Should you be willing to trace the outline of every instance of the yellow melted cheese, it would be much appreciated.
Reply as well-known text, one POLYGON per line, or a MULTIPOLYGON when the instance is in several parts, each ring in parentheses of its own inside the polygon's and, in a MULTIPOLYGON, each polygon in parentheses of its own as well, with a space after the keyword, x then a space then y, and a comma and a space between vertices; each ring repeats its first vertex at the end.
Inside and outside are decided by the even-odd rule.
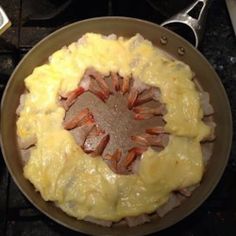
POLYGON ((200 182, 203 174, 202 154, 199 142, 210 133, 210 128, 201 121, 203 115, 199 100, 199 96, 192 81, 193 74, 189 66, 179 61, 171 59, 148 41, 137 35, 129 39, 120 38, 116 39, 108 38, 98 34, 88 33, 78 41, 54 53, 49 59, 49 63, 35 68, 32 74, 25 79, 25 84, 29 92, 26 96, 23 109, 17 122, 17 134, 23 141, 33 137, 37 137, 37 142, 31 153, 30 158, 24 168, 24 174, 34 185, 46 201, 55 201, 57 205, 67 213, 79 219, 83 219, 88 216, 100 219, 117 221, 126 216, 132 216, 152 212, 168 200, 170 193, 174 190, 192 185, 200 182), (75 89, 80 81, 87 67, 93 67, 102 73, 107 74, 111 71, 115 71, 123 76, 132 75, 146 83, 160 88, 162 96, 162 102, 166 104, 168 113, 164 116, 166 123, 165 129, 170 133, 170 141, 166 148, 158 153, 149 148, 142 156, 137 174, 127 176, 118 175, 111 171, 102 158, 91 158, 81 150, 70 133, 62 128, 62 124, 65 113, 64 109, 59 106, 58 101, 59 95, 75 89))

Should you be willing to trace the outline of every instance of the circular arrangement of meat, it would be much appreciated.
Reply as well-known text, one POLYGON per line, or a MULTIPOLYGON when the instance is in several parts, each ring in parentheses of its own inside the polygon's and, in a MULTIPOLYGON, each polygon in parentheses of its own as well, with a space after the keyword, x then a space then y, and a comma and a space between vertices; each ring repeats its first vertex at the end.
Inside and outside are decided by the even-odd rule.
POLYGON ((92 68, 86 70, 78 87, 61 98, 61 102, 66 111, 66 115, 64 123, 64 128, 72 133, 80 147, 92 157, 101 156, 103 159, 114 172, 120 174, 129 174, 135 172, 135 161, 139 159, 142 154, 149 146, 158 151, 162 150, 168 143, 168 134, 163 130, 164 122, 162 117, 166 112, 165 105, 160 102, 161 94, 158 88, 149 86, 134 78, 122 77, 117 73, 111 72, 107 77, 92 68))
POLYGON ((151 217, 157 215, 161 217, 180 204, 185 197, 189 197, 194 189, 199 185, 212 152, 215 125, 213 117, 214 110, 210 103, 209 94, 201 88, 189 66, 167 55, 139 35, 127 39, 120 37, 87 33, 76 42, 55 52, 49 59, 48 63, 38 67, 25 80, 26 92, 21 96, 18 110, 17 128, 18 142, 24 163, 23 174, 32 183, 45 201, 52 201, 67 214, 81 220, 89 221, 107 226, 126 222, 130 227, 149 221, 151 217))

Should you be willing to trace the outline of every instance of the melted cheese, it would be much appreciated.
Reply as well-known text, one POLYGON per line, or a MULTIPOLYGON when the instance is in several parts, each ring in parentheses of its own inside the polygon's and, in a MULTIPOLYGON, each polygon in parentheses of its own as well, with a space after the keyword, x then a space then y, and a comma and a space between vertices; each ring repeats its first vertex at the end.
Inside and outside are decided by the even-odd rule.
POLYGON ((174 190, 199 183, 203 174, 203 168, 202 155, 199 141, 208 135, 211 130, 201 120, 203 115, 199 100, 199 96, 191 79, 193 74, 189 66, 179 61, 171 59, 148 41, 137 35, 127 40, 121 37, 117 39, 111 39, 98 34, 88 33, 78 41, 54 53, 49 59, 49 63, 35 68, 32 74, 25 79, 25 84, 29 92, 25 99, 24 107, 17 122, 17 134, 23 141, 35 136, 38 142, 31 152, 30 158, 24 169, 24 174, 34 185, 46 201, 55 201, 58 206, 69 214, 79 219, 83 219, 88 216, 100 219, 117 221, 126 216, 132 216, 152 212, 161 205, 168 200, 169 194, 174 190), (62 124, 65 112, 58 104, 58 96, 76 88, 81 79, 87 67, 93 67, 102 73, 107 74, 111 71, 117 71, 123 76, 132 75, 146 83, 161 88, 162 100, 166 105, 168 111, 164 118, 166 122, 165 129, 171 134, 168 146, 162 151, 158 153, 149 148, 142 156, 137 174, 126 176, 118 175, 111 171, 101 158, 91 158, 81 150, 69 132, 63 129, 62 124))

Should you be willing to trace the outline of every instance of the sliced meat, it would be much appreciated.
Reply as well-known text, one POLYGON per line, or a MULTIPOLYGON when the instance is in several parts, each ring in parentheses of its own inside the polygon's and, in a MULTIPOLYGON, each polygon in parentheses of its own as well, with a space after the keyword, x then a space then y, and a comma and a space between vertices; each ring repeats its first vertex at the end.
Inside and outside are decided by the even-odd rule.
POLYGON ((172 210, 174 208, 180 205, 181 202, 177 195, 178 194, 172 193, 171 193, 169 198, 168 201, 157 209, 157 214, 161 217, 162 217, 172 210))
POLYGON ((202 106, 204 116, 208 116, 213 114, 214 112, 213 106, 210 103, 210 98, 209 93, 202 91, 204 92, 201 92, 199 93, 200 97, 201 108, 202 106))
POLYGON ((150 217, 146 214, 142 214, 142 215, 130 217, 126 217, 125 219, 129 227, 132 227, 143 224, 146 222, 150 222, 150 217))
POLYGON ((21 150, 22 149, 26 149, 34 145, 36 145, 34 144, 38 141, 37 140, 36 136, 30 136, 30 137, 23 139, 18 137, 18 144, 21 150))

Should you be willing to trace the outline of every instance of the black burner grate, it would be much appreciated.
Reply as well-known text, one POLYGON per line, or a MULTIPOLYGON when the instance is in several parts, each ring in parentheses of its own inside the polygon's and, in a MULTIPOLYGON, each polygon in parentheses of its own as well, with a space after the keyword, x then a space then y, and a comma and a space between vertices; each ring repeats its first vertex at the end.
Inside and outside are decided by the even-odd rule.
MULTIPOLYGON (((13 26, 4 33, 0 38, 0 97, 10 76, 19 61, 32 46, 47 35, 59 28, 75 21, 91 17, 110 15, 120 15, 136 17, 159 23, 172 14, 176 12, 192 0, 184 0, 179 2, 172 0, 142 0, 138 1, 130 0, 102 0, 96 1, 88 0, 84 1, 68 0, 43 0, 39 1, 23 0, 1 0, 0 5, 4 8, 12 22, 13 26)), ((235 185, 236 179, 236 144, 234 139, 230 160, 223 177, 214 192, 204 204, 189 217, 172 227, 158 234, 161 236, 173 235, 188 236, 200 236, 204 235, 213 236, 230 236, 236 235, 236 189, 235 185)), ((66 235, 79 235, 59 225, 51 220, 35 209, 21 193, 9 175, 6 167, 2 158, 0 158, 0 235, 5 235, 10 236, 15 235, 19 236, 28 235, 38 236, 45 235, 51 236, 66 235)), ((200 46, 200 49, 214 67, 219 74, 229 96, 232 108, 232 113, 236 115, 236 46, 235 39, 224 1, 225 0, 214 0, 209 11, 205 36, 200 46)))

